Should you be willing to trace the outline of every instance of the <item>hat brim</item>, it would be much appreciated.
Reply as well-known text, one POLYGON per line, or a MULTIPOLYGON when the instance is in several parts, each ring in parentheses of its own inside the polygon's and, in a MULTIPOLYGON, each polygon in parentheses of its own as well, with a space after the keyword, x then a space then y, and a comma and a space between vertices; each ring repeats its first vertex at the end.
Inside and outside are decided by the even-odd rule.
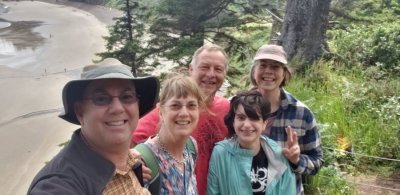
MULTIPOLYGON (((143 116, 153 109, 157 101, 159 90, 159 84, 158 80, 154 77, 124 78, 113 78, 116 79, 131 80, 134 84, 136 92, 139 96, 139 117, 143 116)), ((81 99, 81 95, 83 94, 83 90, 85 89, 89 82, 96 80, 107 79, 114 79, 109 77, 107 78, 101 78, 82 80, 77 80, 71 81, 66 84, 63 89, 62 95, 63 99, 64 111, 58 115, 59 117, 65 120, 74 124, 81 125, 75 114, 74 109, 74 103, 81 99)))
POLYGON ((278 55, 270 54, 262 54, 264 55, 260 55, 254 58, 253 61, 265 59, 268 59, 276 61, 281 63, 287 65, 287 60, 285 58, 278 55))

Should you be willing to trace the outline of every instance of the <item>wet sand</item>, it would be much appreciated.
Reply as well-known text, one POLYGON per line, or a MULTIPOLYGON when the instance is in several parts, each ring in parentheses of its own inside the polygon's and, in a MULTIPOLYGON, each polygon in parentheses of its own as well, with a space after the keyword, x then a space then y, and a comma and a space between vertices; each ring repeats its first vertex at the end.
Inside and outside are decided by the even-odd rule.
POLYGON ((2 2, 11 8, 8 13, 1 14, 0 18, 12 22, 12 28, 0 31, 1 39, 15 48, 9 53, 0 55, 0 87, 1 91, 0 102, 0 136, 2 140, 0 144, 0 194, 25 194, 35 174, 61 149, 58 145, 68 140, 77 126, 70 124, 57 117, 62 107, 61 91, 66 82, 79 77, 82 67, 87 64, 91 64, 93 59, 96 59, 95 53, 104 51, 104 41, 101 36, 107 35, 106 23, 111 21, 112 16, 103 13, 102 8, 96 6, 82 5, 75 3, 75 7, 36 1, 21 1, 17 2, 2 2))

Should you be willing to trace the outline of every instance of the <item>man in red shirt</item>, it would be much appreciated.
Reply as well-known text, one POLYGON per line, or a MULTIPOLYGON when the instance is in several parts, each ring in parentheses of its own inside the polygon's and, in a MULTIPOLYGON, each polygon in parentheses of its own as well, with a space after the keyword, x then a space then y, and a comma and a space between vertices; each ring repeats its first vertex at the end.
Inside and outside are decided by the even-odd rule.
MULTIPOLYGON (((216 96, 216 93, 219 89, 224 81, 228 68, 228 56, 222 47, 212 44, 208 44, 201 47, 195 52, 189 65, 189 74, 196 82, 205 97, 207 105, 207 110, 201 113, 197 126, 192 135, 196 139, 198 147, 198 151, 195 171, 196 175, 198 191, 200 195, 206 194, 208 169, 210 157, 215 143, 224 139, 227 134, 227 129, 224 123, 224 118, 229 109, 229 101, 223 97, 216 96)), ((140 119, 137 127, 133 134, 132 138, 133 146, 145 140, 151 136, 158 133, 160 120, 158 111, 159 105, 157 107, 140 119)))

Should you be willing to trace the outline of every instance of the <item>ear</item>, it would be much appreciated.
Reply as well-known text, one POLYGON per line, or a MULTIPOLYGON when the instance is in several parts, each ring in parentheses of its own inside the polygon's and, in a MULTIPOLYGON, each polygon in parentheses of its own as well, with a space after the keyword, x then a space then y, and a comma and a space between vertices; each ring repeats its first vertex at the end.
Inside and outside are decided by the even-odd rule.
POLYGON ((193 65, 191 64, 190 63, 188 68, 189 74, 192 74, 193 70, 193 65))
POLYGON ((162 109, 164 109, 160 106, 158 110, 159 118, 160 118, 160 122, 164 121, 163 120, 163 116, 162 111, 163 113, 162 109))
POLYGON ((263 128, 261 129, 265 130, 268 123, 268 119, 264 121, 263 124, 263 128))
POLYGON ((74 103, 74 111, 77 118, 81 125, 83 125, 83 106, 81 102, 78 102, 74 103))

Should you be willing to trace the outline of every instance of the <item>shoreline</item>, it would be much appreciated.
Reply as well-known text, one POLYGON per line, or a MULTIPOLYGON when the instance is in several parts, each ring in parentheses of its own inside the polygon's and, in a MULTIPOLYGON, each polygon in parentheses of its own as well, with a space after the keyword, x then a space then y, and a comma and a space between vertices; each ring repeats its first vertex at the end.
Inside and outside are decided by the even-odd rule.
MULTIPOLYGON (((42 22, 37 26, 32 28, 32 33, 43 38, 43 44, 35 48, 29 48, 17 54, 0 55, 0 88, 6 92, 2 94, 0 104, 0 137, 4 138, 0 145, 0 181, 0 190, 4 195, 25 194, 34 176, 44 165, 49 160, 63 148, 58 145, 70 139, 73 131, 79 127, 63 120, 58 117, 58 109, 63 108, 62 97, 62 90, 66 82, 79 77, 83 65, 93 64, 92 60, 96 58, 95 53, 105 51, 105 42, 102 37, 109 34, 105 23, 106 18, 96 18, 94 13, 101 12, 102 8, 95 7, 91 10, 89 5, 80 5, 83 10, 67 5, 53 4, 42 1, 7 1, 2 3, 10 7, 10 11, 0 15, 3 19, 14 22, 23 22, 35 21, 42 22)), ((26 29, 22 28, 18 33, 0 31, 2 33, 10 33, 15 41, 29 41, 29 37, 25 37, 26 29)))
POLYGON ((86 4, 88 3, 79 2, 64 0, 36 0, 42 2, 49 3, 57 5, 63 5, 76 8, 90 13, 93 15, 100 21, 108 26, 112 25, 114 23, 113 20, 114 17, 120 17, 122 16, 122 12, 120 10, 100 5, 86 4))
MULTIPOLYGON (((102 37, 108 35, 108 31, 106 22, 113 22, 112 18, 120 12, 99 6, 94 6, 82 3, 65 1, 66 0, 43 0, 41 1, 9 1, 2 3, 9 7, 9 12, 0 15, 1 18, 13 24, 9 27, 4 29, 0 29, 0 40, 2 44, 0 48, 0 66, 7 66, 13 69, 39 74, 43 74, 59 72, 70 70, 78 69, 87 64, 91 64, 92 60, 99 59, 95 54, 105 50, 105 43, 102 37), (92 56, 90 60, 83 63, 73 55, 74 51, 85 51, 92 56), (86 44, 79 43, 81 37, 87 37, 93 36, 100 37, 102 41, 90 42, 86 44), (17 10, 22 6, 30 6, 32 10, 27 10, 23 13, 17 10), (40 7, 47 7, 45 12, 35 11, 40 7), (77 25, 80 23, 96 24, 101 23, 101 26, 91 25, 77 25), (69 12, 72 16, 69 18, 62 16, 65 12, 69 12), (54 64, 60 64, 61 68, 55 69, 54 64), (89 52, 93 47, 99 48, 93 52, 89 52), (53 14, 56 17, 45 17, 49 14, 53 14), (63 23, 58 22, 59 18, 63 18, 63 23), (64 54, 57 59, 54 57, 60 54, 64 54), (75 17, 76 21, 70 20, 75 17), (70 49, 68 51, 68 45, 70 45, 70 49), (59 30, 65 28, 71 29, 59 30), (71 33, 68 36, 67 32, 71 33), (80 47, 73 46, 74 44, 80 47), (78 42, 76 44, 71 42, 78 42)), ((89 39, 94 41, 94 38, 89 39)))

